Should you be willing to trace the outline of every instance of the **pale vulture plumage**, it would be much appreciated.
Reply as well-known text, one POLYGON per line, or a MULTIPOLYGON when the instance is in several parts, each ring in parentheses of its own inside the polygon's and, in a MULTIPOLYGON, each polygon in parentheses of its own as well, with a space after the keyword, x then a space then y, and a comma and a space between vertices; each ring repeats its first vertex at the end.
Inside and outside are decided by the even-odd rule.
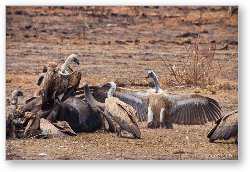
POLYGON ((76 134, 71 128, 69 124, 65 121, 58 121, 53 123, 47 119, 41 118, 40 121, 40 128, 49 138, 52 137, 61 137, 69 135, 71 135, 75 136, 76 134))
POLYGON ((117 98, 113 97, 112 96, 115 91, 116 87, 115 83, 111 82, 107 83, 111 88, 109 89, 108 96, 105 100, 105 104, 97 102, 91 94, 87 83, 84 87, 85 95, 85 97, 87 101, 93 109, 99 108, 103 112, 102 113, 107 119, 111 119, 112 122, 117 133, 117 136, 121 137, 121 131, 124 130, 130 133, 135 137, 133 138, 139 138, 141 137, 141 133, 139 128, 137 124, 136 112, 133 108, 133 107, 121 101, 117 98))

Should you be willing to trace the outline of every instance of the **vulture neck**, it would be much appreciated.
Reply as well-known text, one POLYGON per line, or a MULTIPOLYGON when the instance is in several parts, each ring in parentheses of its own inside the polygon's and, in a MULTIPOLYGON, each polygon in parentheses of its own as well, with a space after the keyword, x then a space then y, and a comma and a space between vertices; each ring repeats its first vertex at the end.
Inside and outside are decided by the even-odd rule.
POLYGON ((155 87, 155 93, 158 93, 160 89, 158 79, 156 75, 153 75, 152 77, 154 81, 155 87))
POLYGON ((67 59, 61 67, 61 72, 64 73, 65 73, 65 72, 69 65, 71 61, 71 58, 67 58, 67 59))
POLYGON ((17 113, 16 112, 18 101, 18 97, 16 96, 15 95, 12 99, 11 104, 13 108, 13 114, 17 113))
POLYGON ((116 89, 116 86, 113 84, 111 84, 111 86, 107 94, 108 99, 109 98, 114 96, 113 95, 116 89))

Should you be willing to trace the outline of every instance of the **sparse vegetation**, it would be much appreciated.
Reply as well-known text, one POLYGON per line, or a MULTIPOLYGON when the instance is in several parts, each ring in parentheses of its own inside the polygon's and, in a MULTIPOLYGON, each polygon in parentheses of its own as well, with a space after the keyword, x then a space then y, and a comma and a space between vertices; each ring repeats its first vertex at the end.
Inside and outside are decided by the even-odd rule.
MULTIPOLYGON (((6 6, 6 115, 11 111, 10 98, 12 90, 19 89, 25 93, 19 104, 24 104, 26 100, 33 96, 34 92, 38 87, 36 83, 38 75, 42 72, 43 67, 49 62, 61 63, 69 54, 74 53, 78 54, 81 61, 79 67, 82 73, 81 86, 85 82, 98 86, 109 81, 115 81, 117 86, 144 90, 153 86, 151 79, 145 80, 147 69, 153 70, 158 74, 161 88, 165 90, 179 94, 184 94, 189 92, 201 94, 215 99, 220 103, 223 115, 238 108, 238 17, 237 13, 226 20, 227 8, 220 6, 212 6, 205 10, 203 16, 200 21, 199 11, 200 7, 186 7, 162 6, 158 8, 152 7, 142 7, 135 13, 128 7, 113 7, 105 6, 104 10, 87 6, 72 7, 68 6, 53 6, 49 7, 33 6, 6 6), (205 81, 197 80, 197 84, 205 85, 205 87, 187 87, 183 85, 194 85, 193 71, 192 64, 205 63, 209 63, 209 59, 201 59, 202 47, 210 56, 211 68, 207 76, 201 75, 205 81), (208 38, 207 42, 203 40, 198 43, 198 35, 208 38), (190 60, 195 60, 194 49, 199 56, 197 63, 190 60), (161 58, 165 61, 168 71, 158 54, 162 54, 161 58), (169 70, 176 71, 180 76, 174 75, 169 70), (212 79, 210 83, 215 85, 208 85, 208 76, 212 79), (216 69, 219 63, 226 65, 216 69), (182 72, 185 67, 190 71, 182 72), (210 43, 216 41, 216 51, 215 44, 210 43), (137 16, 136 13, 142 14, 137 16)), ((118 138, 114 135, 101 131, 93 133, 79 133, 74 137, 43 139, 6 139, 6 159, 36 160, 62 159, 81 160, 88 159, 105 160, 110 159, 133 160, 154 159, 159 160, 174 159, 198 160, 205 159, 238 159, 238 146, 231 141, 219 141, 215 143, 210 143, 206 136, 215 124, 211 123, 204 125, 176 125, 173 130, 159 129, 146 129, 146 123, 141 123, 142 139, 118 138)), ((199 64, 196 71, 202 75, 199 64)))
POLYGON ((168 58, 159 57, 163 60, 163 61, 167 69, 173 77, 169 79, 172 84, 174 82, 180 85, 193 86, 203 86, 216 84, 215 83, 216 76, 218 76, 223 66, 217 61, 215 61, 215 57, 216 45, 215 43, 208 43, 208 41, 204 42, 203 41, 199 36, 198 39, 191 44, 193 45, 187 46, 185 48, 185 53, 178 56, 178 63, 174 64, 170 63, 168 58))

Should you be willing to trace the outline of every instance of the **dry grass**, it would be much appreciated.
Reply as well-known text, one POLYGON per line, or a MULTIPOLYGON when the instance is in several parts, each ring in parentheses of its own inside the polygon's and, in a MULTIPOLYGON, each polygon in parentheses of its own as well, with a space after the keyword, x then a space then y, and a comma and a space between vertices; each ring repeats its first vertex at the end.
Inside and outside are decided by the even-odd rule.
POLYGON ((199 36, 198 39, 193 42, 190 46, 185 46, 185 48, 186 52, 182 55, 180 55, 176 58, 178 58, 177 63, 175 64, 170 63, 168 58, 167 57, 165 61, 163 57, 160 57, 164 63, 167 69, 170 73, 172 77, 170 82, 176 82, 180 85, 193 86, 199 86, 203 87, 209 85, 214 85, 216 80, 216 75, 217 77, 220 73, 223 66, 217 61, 215 61, 215 57, 216 45, 215 43, 210 43, 206 40, 202 39, 199 36))

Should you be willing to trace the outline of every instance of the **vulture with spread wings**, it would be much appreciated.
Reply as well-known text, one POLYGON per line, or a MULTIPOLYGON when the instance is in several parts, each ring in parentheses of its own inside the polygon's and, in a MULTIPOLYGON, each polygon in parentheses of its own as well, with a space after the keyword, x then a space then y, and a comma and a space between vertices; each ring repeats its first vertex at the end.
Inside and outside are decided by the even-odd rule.
MULTIPOLYGON (((172 128, 173 123, 177 124, 186 125, 199 125, 204 124, 211 121, 216 121, 221 118, 221 109, 217 101, 211 98, 196 94, 180 95, 168 92, 160 89, 158 79, 155 73, 151 69, 148 73, 148 77, 152 77, 154 81, 155 85, 155 89, 150 89, 146 91, 134 90, 123 88, 118 87, 114 93, 113 96, 130 105, 136 110, 136 115, 139 121, 147 121, 149 128, 161 127, 172 128)), ((94 97, 100 102, 104 102, 106 97, 108 97, 107 89, 108 89, 105 85, 101 87, 92 87, 91 91, 94 97)), ((75 92, 75 96, 80 96, 83 92, 83 88, 81 88, 75 92)))

